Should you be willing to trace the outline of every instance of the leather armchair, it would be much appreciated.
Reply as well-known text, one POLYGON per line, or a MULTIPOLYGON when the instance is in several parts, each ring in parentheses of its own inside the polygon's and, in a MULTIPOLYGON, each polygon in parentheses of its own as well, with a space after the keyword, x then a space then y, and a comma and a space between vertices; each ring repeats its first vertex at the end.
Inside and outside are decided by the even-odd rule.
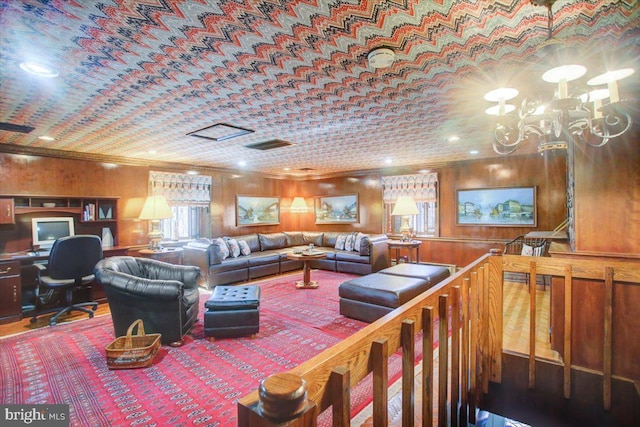
POLYGON ((176 346, 183 345, 183 337, 197 320, 199 308, 199 298, 198 283, 201 272, 199 267, 176 265, 150 259, 118 256, 103 259, 96 265, 94 273, 97 281, 104 286, 109 304, 116 337, 125 335, 129 326, 137 319, 142 319, 146 333, 161 333, 161 343, 176 346))

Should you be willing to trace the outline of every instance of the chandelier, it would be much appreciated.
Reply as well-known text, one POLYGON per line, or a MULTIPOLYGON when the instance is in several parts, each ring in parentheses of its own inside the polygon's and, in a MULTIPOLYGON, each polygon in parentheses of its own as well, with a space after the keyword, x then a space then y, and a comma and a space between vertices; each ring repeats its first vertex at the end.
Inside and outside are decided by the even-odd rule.
MULTIPOLYGON (((543 80, 557 85, 557 89, 552 99, 547 101, 523 99, 519 108, 506 102, 517 97, 519 93, 518 89, 503 87, 486 93, 484 99, 498 104, 485 110, 486 114, 497 116, 493 147, 496 153, 506 155, 513 153, 523 141, 532 140, 538 142, 538 152, 554 149, 566 149, 570 140, 576 139, 592 146, 599 147, 604 146, 611 139, 622 135, 631 127, 632 121, 628 108, 630 101, 620 99, 617 82, 633 74, 635 70, 631 67, 606 72, 590 79, 586 83, 592 90, 584 89, 570 92, 568 83, 581 78, 587 73, 586 67, 576 64, 568 64, 554 67, 542 75, 543 80)), ((549 13, 549 37, 545 47, 557 45, 552 36, 552 17, 551 8, 553 1, 546 2, 549 13)))

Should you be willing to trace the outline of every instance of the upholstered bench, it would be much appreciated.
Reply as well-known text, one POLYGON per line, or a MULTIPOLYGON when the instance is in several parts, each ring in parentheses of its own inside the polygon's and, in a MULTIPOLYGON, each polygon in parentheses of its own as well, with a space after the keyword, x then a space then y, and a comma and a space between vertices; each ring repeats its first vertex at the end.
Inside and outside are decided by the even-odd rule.
POLYGON ((204 330, 205 336, 210 338, 235 337, 253 335, 259 333, 259 318, 260 286, 216 286, 211 297, 205 304, 206 311, 204 315, 204 330))
POLYGON ((346 281, 339 286, 340 308, 340 314, 348 317, 367 322, 372 322, 385 315, 422 293, 449 276, 449 269, 445 267, 433 266, 418 264, 399 264, 378 272, 346 281))
POLYGON ((407 263, 401 263, 379 271, 379 273, 398 276, 420 278, 428 281, 432 285, 436 284, 450 276, 450 270, 446 267, 434 265, 407 263))

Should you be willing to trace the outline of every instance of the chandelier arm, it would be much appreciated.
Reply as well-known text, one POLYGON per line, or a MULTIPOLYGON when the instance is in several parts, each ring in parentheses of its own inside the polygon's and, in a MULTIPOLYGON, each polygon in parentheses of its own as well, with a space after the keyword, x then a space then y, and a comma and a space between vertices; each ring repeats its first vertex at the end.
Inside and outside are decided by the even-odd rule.
POLYGON ((628 113, 624 112, 618 112, 618 114, 611 113, 604 117, 602 126, 603 132, 598 132, 598 126, 593 126, 593 123, 590 123, 590 129, 591 133, 601 138, 615 138, 623 134, 628 131, 632 124, 632 119, 628 113), (625 123, 625 127, 617 133, 613 134, 610 133, 610 127, 617 125, 621 123, 625 123))
POLYGON ((518 147, 518 145, 515 145, 515 147, 511 149, 505 149, 501 147, 505 147, 503 144, 499 145, 494 142, 493 144, 493 148, 496 153, 500 155, 508 155, 514 152, 518 147))

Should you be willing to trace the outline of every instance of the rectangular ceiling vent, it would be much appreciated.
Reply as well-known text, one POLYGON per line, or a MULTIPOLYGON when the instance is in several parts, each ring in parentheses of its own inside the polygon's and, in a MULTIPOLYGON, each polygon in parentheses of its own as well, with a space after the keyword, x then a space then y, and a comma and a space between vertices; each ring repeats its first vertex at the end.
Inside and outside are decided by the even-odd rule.
POLYGON ((218 142, 241 136, 255 132, 252 130, 224 123, 216 123, 216 124, 191 132, 186 135, 191 136, 208 139, 218 142))
POLYGON ((13 132, 25 133, 25 134, 29 133, 35 129, 34 127, 18 125, 10 123, 4 122, 0 122, 0 130, 8 131, 13 132))
POLYGON ((288 146, 293 144, 289 142, 277 139, 267 141, 245 145, 246 148, 261 150, 269 150, 282 147, 288 146))

